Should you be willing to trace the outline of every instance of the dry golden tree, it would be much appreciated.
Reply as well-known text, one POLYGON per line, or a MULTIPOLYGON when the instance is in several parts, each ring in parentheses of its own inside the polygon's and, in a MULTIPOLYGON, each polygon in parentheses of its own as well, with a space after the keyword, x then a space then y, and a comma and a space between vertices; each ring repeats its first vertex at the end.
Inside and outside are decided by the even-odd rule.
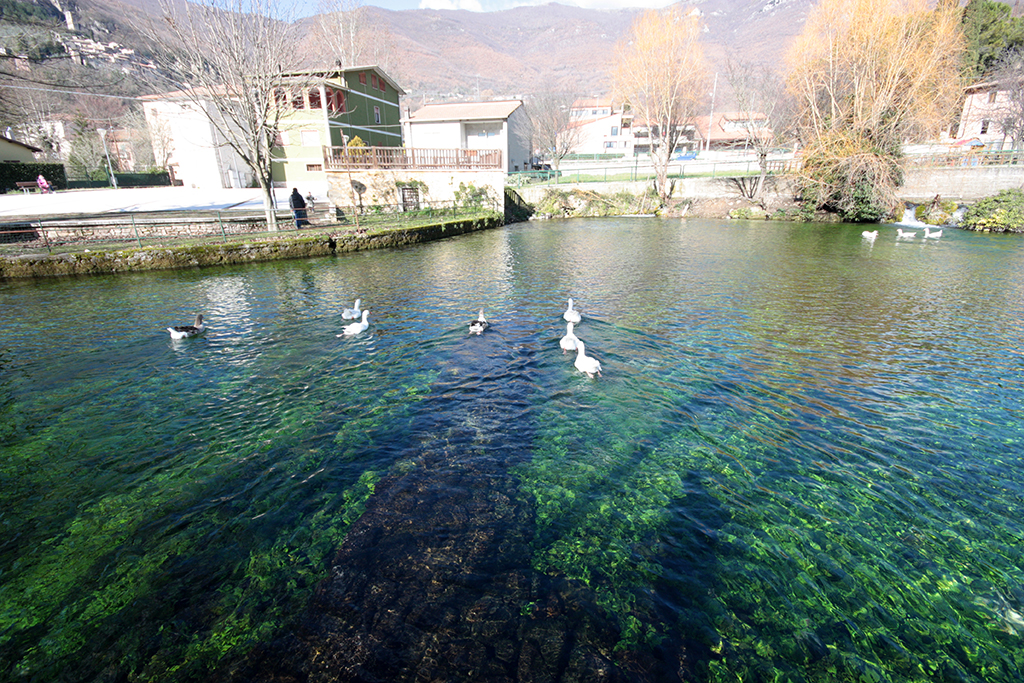
POLYGON ((634 21, 627 36, 616 48, 616 66, 613 72, 613 98, 631 107, 634 126, 645 126, 649 132, 651 144, 650 153, 655 172, 658 194, 664 205, 673 190, 668 180, 668 167, 671 156, 687 125, 691 124, 709 89, 708 71, 701 42, 702 28, 698 12, 675 5, 660 11, 647 10, 634 21))
POLYGON ((805 28, 787 55, 787 84, 798 103, 798 124, 806 158, 802 173, 806 198, 840 213, 848 221, 876 221, 900 206, 896 192, 903 179, 902 145, 907 142, 934 138, 946 127, 962 93, 961 54, 963 47, 959 8, 948 0, 931 9, 927 0, 824 0, 810 12, 805 28))

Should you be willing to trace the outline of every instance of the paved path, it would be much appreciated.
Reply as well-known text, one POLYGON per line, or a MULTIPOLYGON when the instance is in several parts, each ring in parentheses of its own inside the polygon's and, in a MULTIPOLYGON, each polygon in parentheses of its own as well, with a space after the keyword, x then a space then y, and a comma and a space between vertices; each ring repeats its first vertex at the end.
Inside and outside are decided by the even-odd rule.
MULTIPOLYGON (((227 189, 205 190, 177 187, 71 190, 48 194, 12 192, 0 196, 0 217, 49 216, 175 210, 219 210, 235 209, 258 210, 263 209, 263 195, 260 189, 227 189)), ((290 189, 275 189, 278 208, 287 209, 290 189)))

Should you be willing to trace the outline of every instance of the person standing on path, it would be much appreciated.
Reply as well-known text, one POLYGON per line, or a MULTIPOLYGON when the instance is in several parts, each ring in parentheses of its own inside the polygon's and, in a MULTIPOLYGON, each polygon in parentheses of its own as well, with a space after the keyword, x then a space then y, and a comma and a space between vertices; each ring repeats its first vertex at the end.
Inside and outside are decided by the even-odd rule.
POLYGON ((309 225, 307 218, 306 205, 305 201, 299 192, 297 188, 293 188, 289 203, 294 216, 296 229, 309 225))

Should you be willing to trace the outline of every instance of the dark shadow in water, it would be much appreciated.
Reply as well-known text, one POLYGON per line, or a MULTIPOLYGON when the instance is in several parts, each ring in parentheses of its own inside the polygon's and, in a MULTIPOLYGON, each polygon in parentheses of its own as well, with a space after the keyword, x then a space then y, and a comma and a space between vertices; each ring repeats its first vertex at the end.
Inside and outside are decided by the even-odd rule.
POLYGON ((415 432, 433 435, 406 455, 416 466, 383 478, 333 560, 329 578, 322 582, 296 627, 275 641, 258 647, 246 661, 220 673, 223 680, 270 681, 657 681, 680 680, 681 637, 669 638, 676 648, 660 657, 623 655, 613 652, 620 635, 616 621, 601 613, 590 587, 537 573, 530 567, 534 521, 531 510, 518 503, 517 482, 507 471, 529 456, 534 429, 529 414, 533 391, 534 355, 542 343, 527 332, 510 340, 494 327, 481 337, 467 337, 451 354, 433 394, 440 408, 420 418, 425 424, 415 432))

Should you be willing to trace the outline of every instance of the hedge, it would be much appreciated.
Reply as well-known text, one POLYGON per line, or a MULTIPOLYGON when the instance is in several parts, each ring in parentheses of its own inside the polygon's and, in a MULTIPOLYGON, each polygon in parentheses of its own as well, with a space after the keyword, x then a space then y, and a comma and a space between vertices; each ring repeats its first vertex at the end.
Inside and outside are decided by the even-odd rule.
POLYGON ((42 174, 47 180, 51 186, 58 190, 67 189, 67 180, 64 165, 57 163, 37 163, 0 163, 0 191, 5 192, 17 191, 16 182, 35 182, 38 175, 42 174))

